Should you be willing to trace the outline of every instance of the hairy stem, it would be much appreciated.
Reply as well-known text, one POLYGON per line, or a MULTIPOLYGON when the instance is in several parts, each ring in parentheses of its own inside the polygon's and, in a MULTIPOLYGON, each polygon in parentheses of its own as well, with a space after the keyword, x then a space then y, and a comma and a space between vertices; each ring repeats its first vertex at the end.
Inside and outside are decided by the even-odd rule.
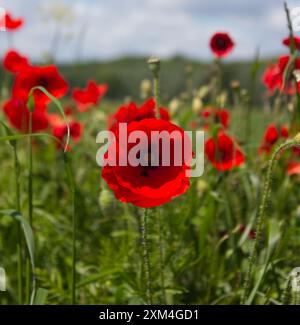
POLYGON ((144 210, 141 217, 141 239, 143 251, 143 272, 145 277, 146 289, 146 296, 147 304, 151 304, 153 303, 152 294, 152 280, 151 276, 150 257, 148 243, 148 231, 147 226, 148 226, 147 222, 148 216, 148 209, 144 209, 144 210))
POLYGON ((257 214, 256 221, 256 234, 255 241, 250 254, 249 261, 249 265, 246 273, 244 285, 244 291, 241 302, 243 304, 247 304, 247 299, 249 292, 252 272, 255 262, 256 264, 257 255, 259 250, 263 227, 265 223, 265 216, 269 198, 270 196, 271 186, 273 171, 278 155, 284 150, 288 149, 295 145, 300 146, 300 140, 295 138, 284 143, 277 148, 269 161, 267 172, 262 194, 261 201, 257 214))

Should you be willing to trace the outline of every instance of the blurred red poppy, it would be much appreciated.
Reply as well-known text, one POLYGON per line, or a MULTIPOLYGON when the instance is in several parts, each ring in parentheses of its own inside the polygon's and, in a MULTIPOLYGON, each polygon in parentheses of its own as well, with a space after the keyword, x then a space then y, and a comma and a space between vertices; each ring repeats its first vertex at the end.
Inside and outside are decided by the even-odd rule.
POLYGON ((288 130, 286 126, 282 126, 278 127, 274 124, 270 124, 267 128, 264 135, 262 142, 259 148, 259 154, 266 153, 270 153, 274 144, 281 138, 286 139, 288 136, 288 130))
POLYGON ((298 162, 289 162, 288 165, 287 170, 287 174, 290 175, 300 175, 300 163, 298 162))
MULTIPOLYGON (((147 155, 147 161, 149 161, 149 156, 152 146, 157 146, 159 149, 159 155, 160 161, 158 166, 146 166, 138 165, 134 167, 129 164, 126 166, 116 166, 106 165, 102 171, 102 176, 108 185, 114 192, 116 198, 123 202, 131 203, 140 207, 147 208, 162 205, 174 198, 185 193, 190 186, 189 178, 185 173, 191 168, 189 167, 192 156, 191 148, 183 148, 182 153, 187 149, 190 153, 190 158, 189 162, 184 161, 180 166, 174 165, 174 142, 178 140, 183 144, 185 135, 183 129, 167 121, 161 119, 151 118, 149 119, 144 119, 138 122, 133 122, 128 125, 128 138, 133 131, 143 131, 147 136, 148 142, 143 149, 147 155), (170 162, 170 166, 163 166, 161 162, 162 152, 162 146, 159 140, 155 141, 151 136, 151 131, 156 131, 160 132, 165 131, 170 134, 174 131, 177 131, 177 136, 171 142, 170 162)), ((119 148, 120 143, 117 137, 117 144, 111 149, 116 151, 116 155, 119 162, 123 154, 127 154, 127 150, 123 152, 123 147, 119 148)), ((127 143, 128 149, 129 153, 131 148, 137 144, 127 143)))
POLYGON ((11 14, 8 12, 6 12, 5 19, 5 26, 7 31, 14 31, 20 28, 21 28, 24 23, 24 22, 23 18, 13 18, 11 14))
MULTIPOLYGON (((50 114, 49 117, 49 121, 52 131, 53 136, 54 136, 62 143, 57 143, 57 148, 59 149, 63 148, 63 144, 68 133, 67 122, 63 120, 61 116, 57 114, 50 114)), ((70 130, 70 138, 74 141, 72 142, 77 143, 80 141, 82 134, 83 130, 83 126, 80 122, 76 121, 72 118, 68 117, 68 123, 70 130)), ((71 149, 70 145, 67 149, 69 150, 71 149)))
POLYGON ((215 168, 220 171, 226 171, 230 170, 235 167, 237 167, 243 164, 245 160, 244 155, 237 144, 226 134, 222 131, 219 131, 216 140, 212 137, 207 140, 205 144, 205 153, 208 159, 215 168))
POLYGON ((82 90, 76 87, 73 91, 72 96, 79 106, 78 109, 82 112, 86 111, 89 106, 94 105, 98 105, 101 98, 104 96, 108 89, 108 87, 106 84, 102 84, 98 85, 92 80, 91 79, 88 83, 86 88, 82 90))
MULTIPOLYGON (((26 101, 28 100, 28 96, 31 89, 36 86, 41 86, 45 88, 50 94, 57 98, 64 96, 68 90, 68 84, 63 78, 60 74, 55 65, 43 67, 29 67, 21 71, 16 77, 13 87, 12 91, 13 97, 26 101)), ((34 95, 35 101, 45 104, 51 101, 45 94, 38 90, 35 90, 34 95)))
POLYGON ((27 58, 27 57, 21 55, 21 54, 14 50, 9 50, 4 57, 3 61, 3 65, 5 69, 15 74, 20 72, 28 67, 29 67, 29 62, 27 58))
POLYGON ((204 129, 209 129, 210 123, 221 124, 223 128, 227 129, 229 127, 229 123, 230 115, 228 110, 211 107, 210 107, 201 112, 202 117, 204 120, 204 129))
MULTIPOLYGON (((300 83, 297 83, 297 88, 294 83, 294 79, 291 74, 288 80, 284 80, 284 76, 287 65, 289 63, 290 57, 289 55, 284 55, 279 58, 277 64, 273 64, 268 67, 263 74, 262 81, 269 91, 269 94, 272 95, 274 94, 275 90, 277 90, 281 93, 293 94, 297 91, 300 92, 300 83)), ((294 65, 291 71, 295 69, 300 69, 300 59, 296 59, 294 62, 294 65)))
MULTIPOLYGON (((115 114, 110 117, 108 123, 108 128, 113 131, 118 123, 129 123, 135 121, 140 121, 147 118, 155 118, 155 102, 153 98, 151 98, 148 100, 139 107, 133 102, 127 104, 120 107, 115 114)), ((161 107, 160 110, 160 118, 163 120, 168 121, 170 120, 170 116, 167 110, 161 107)))
POLYGON ((269 95, 273 95, 276 89, 280 89, 281 85, 281 77, 279 68, 277 64, 271 64, 271 65, 267 67, 263 74, 262 79, 263 84, 265 85, 268 90, 269 94, 269 95))
MULTIPOLYGON (((8 101, 4 104, 4 112, 11 126, 22 132, 27 133, 29 130, 29 111, 26 105, 25 101, 13 98, 8 101)), ((45 105, 38 103, 37 104, 32 115, 32 132, 36 132, 42 130, 47 129, 48 125, 48 119, 45 105)))
MULTIPOLYGON (((294 40, 295 48, 299 50, 300 48, 300 37, 294 36, 294 40)), ((288 47, 290 47, 290 41, 291 41, 290 37, 286 37, 288 38, 283 39, 282 43, 284 43, 282 44, 288 47)))
POLYGON ((216 32, 212 37, 210 41, 210 47, 214 55, 219 58, 227 56, 233 49, 235 44, 234 43, 232 39, 229 35, 228 33, 220 32, 216 32))

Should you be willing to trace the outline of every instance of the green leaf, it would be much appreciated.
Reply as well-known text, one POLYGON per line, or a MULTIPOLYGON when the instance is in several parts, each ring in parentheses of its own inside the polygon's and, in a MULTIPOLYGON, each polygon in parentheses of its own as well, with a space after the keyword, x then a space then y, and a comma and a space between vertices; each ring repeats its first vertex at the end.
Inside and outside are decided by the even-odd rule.
MULTIPOLYGON (((14 134, 11 130, 4 122, 0 121, 0 123, 3 127, 8 137, 9 136, 13 136, 14 134)), ((9 141, 10 145, 15 148, 16 146, 16 140, 13 140, 9 141)))
POLYGON ((17 220, 20 222, 24 235, 27 247, 29 253, 30 261, 33 272, 32 271, 33 276, 32 280, 33 284, 32 286, 33 290, 32 295, 33 298, 34 297, 35 289, 35 283, 36 283, 34 271, 35 269, 35 258, 34 260, 35 253, 35 249, 34 238, 31 226, 29 224, 26 219, 22 216, 20 212, 13 210, 0 210, 0 214, 6 216, 12 217, 12 218, 17 220))
POLYGON ((32 304, 35 305, 45 305, 45 304, 48 294, 49 291, 47 289, 39 288, 37 290, 32 304))
POLYGON ((29 137, 47 137, 55 141, 61 145, 62 145, 62 142, 57 138, 49 134, 45 133, 35 133, 31 134, 15 134, 11 135, 3 136, 0 137, 0 142, 4 141, 8 141, 19 140, 29 137))

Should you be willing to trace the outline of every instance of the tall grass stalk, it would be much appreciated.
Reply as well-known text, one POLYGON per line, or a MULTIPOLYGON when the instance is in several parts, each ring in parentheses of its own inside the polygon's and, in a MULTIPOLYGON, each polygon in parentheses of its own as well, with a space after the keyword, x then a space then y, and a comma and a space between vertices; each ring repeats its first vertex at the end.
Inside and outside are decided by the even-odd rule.
MULTIPOLYGON (((32 132, 32 118, 33 110, 32 108, 29 112, 29 127, 28 131, 29 135, 28 140, 28 166, 29 170, 28 179, 28 215, 29 223, 32 229, 33 229, 33 149, 32 151, 33 140, 31 136, 32 132)), ((30 282, 31 276, 31 268, 30 261, 29 257, 27 257, 26 264, 26 301, 29 305, 30 301, 31 281, 30 282)), ((33 273, 36 270, 32 270, 33 273)))
POLYGON ((241 301, 242 304, 247 304, 247 299, 249 292, 251 280, 252 271, 257 259, 257 255, 259 251, 262 234, 265 223, 266 209, 267 211, 269 196, 270 198, 271 187, 273 172, 274 167, 277 160, 277 156, 283 151, 288 149, 294 146, 300 146, 300 133, 293 140, 289 140, 277 147, 268 163, 268 167, 265 181, 262 194, 261 201, 257 214, 256 221, 256 234, 255 241, 250 254, 249 261, 249 265, 246 273, 244 285, 244 290, 243 295, 241 301))
POLYGON ((64 159, 65 165, 68 181, 72 196, 72 257, 71 280, 71 304, 74 305, 76 304, 76 270, 77 250, 77 245, 76 247, 77 239, 77 209, 76 205, 77 199, 77 194, 74 176, 71 162, 68 157, 66 152, 65 154, 64 152, 64 159))
MULTIPOLYGON (((23 303, 23 265, 22 244, 22 233, 21 226, 20 222, 17 222, 17 233, 18 241, 17 245, 18 267, 18 301, 21 306, 23 303)), ((16 211, 20 212, 21 208, 20 193, 20 177, 19 179, 20 171, 20 165, 17 152, 17 145, 15 141, 12 147, 14 155, 14 162, 15 184, 15 199, 16 211)))

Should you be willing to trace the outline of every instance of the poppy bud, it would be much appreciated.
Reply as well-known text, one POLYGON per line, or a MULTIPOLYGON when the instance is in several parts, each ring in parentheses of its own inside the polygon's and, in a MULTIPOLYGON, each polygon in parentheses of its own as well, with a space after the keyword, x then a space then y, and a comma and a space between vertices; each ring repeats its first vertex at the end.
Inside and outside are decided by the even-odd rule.
POLYGON ((196 114, 200 112, 203 106, 202 100, 201 99, 196 97, 195 99, 194 97, 192 104, 192 108, 194 112, 195 114, 196 112, 196 114))
POLYGON ((152 72, 154 77, 157 78, 159 74, 160 68, 160 59, 157 57, 151 57, 148 61, 149 68, 151 72, 152 72))

